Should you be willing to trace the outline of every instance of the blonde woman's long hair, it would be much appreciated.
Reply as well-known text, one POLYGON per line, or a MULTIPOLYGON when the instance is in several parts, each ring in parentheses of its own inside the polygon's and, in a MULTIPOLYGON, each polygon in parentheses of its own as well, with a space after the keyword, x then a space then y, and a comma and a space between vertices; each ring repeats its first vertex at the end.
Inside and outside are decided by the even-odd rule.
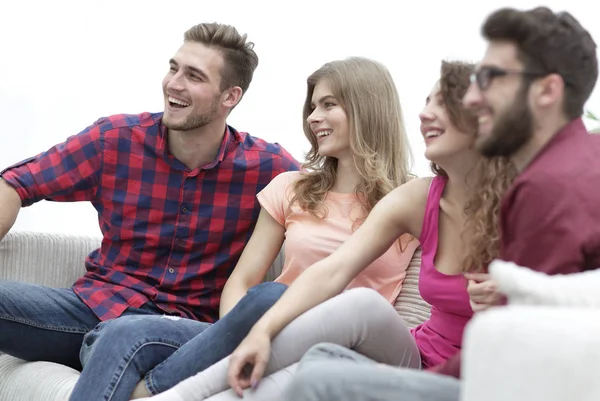
MULTIPOLYGON (((516 169, 509 159, 502 157, 485 158, 481 157, 476 165, 469 175, 470 193, 469 198, 464 208, 465 218, 465 223, 462 236, 465 241, 466 250, 463 265, 463 271, 483 271, 491 261, 498 256, 500 240, 499 226, 499 218, 502 196, 511 184, 516 176, 516 169)), ((440 94, 451 122, 463 133, 475 137, 477 128, 477 121, 475 116, 463 107, 462 100, 470 84, 470 75, 476 69, 474 64, 456 61, 442 61, 440 87, 440 94)), ((432 171, 438 175, 447 176, 444 170, 432 163, 432 171)))
POLYGON ((350 146, 353 156, 354 163, 361 179, 354 191, 363 208, 362 219, 356 223, 360 224, 379 200, 395 188, 409 180, 412 157, 405 129, 399 97, 395 84, 387 68, 381 64, 370 59, 354 57, 327 63, 307 78, 307 94, 303 110, 303 130, 311 145, 311 150, 306 154, 305 173, 296 181, 295 195, 290 204, 297 203, 301 208, 322 219, 327 213, 323 201, 327 193, 333 186, 336 180, 337 159, 319 155, 317 139, 311 130, 307 120, 312 111, 312 98, 315 87, 321 81, 327 82, 334 96, 345 110, 349 124, 350 146))

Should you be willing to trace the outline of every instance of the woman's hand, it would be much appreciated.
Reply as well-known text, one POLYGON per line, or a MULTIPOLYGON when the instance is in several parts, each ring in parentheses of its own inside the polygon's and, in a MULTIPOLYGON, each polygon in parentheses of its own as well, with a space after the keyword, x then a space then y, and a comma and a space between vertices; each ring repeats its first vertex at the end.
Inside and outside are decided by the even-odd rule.
POLYGON ((255 388, 262 377, 266 368, 270 355, 271 338, 267 333, 261 330, 253 330, 248 335, 236 349, 232 354, 230 358, 228 372, 228 383, 236 394, 241 397, 243 396, 243 390, 250 387, 255 388))

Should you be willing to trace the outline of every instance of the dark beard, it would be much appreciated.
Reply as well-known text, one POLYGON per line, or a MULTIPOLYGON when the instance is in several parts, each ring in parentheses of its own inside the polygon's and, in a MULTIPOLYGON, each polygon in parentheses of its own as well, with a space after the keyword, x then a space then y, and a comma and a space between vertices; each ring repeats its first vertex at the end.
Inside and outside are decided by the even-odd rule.
POLYGON ((203 127, 211 123, 215 118, 217 113, 217 109, 220 97, 216 97, 211 105, 210 110, 206 113, 198 115, 193 115, 181 123, 179 124, 174 124, 167 120, 163 120, 164 125, 169 129, 177 131, 190 131, 199 128, 203 127))
POLYGON ((531 139, 534 127, 533 116, 527 102, 527 97, 529 85, 524 83, 519 91, 513 104, 495 123, 490 137, 477 145, 478 150, 484 157, 510 157, 531 139))

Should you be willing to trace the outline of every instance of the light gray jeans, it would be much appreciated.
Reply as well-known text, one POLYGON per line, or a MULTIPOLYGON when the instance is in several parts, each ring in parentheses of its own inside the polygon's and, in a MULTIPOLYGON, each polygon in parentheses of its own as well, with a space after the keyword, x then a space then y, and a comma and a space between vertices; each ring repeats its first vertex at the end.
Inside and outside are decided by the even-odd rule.
POLYGON ((378 363, 356 352, 335 344, 323 343, 311 348, 302 359, 291 382, 287 386, 281 399, 287 401, 331 401, 335 400, 354 401, 459 401, 459 381, 450 377, 413 369, 395 367, 378 363))
MULTIPOLYGON (((244 391, 244 400, 271 401, 283 401, 281 394, 293 376, 299 361, 311 347, 324 342, 335 343, 354 350, 382 363, 419 369, 421 365, 419 351, 410 332, 392 305, 375 290, 363 288, 355 288, 330 299, 302 314, 282 330, 272 343, 270 360, 266 368, 265 377, 260 382, 256 390, 248 389, 244 391)), ((152 401, 235 401, 240 399, 229 387, 227 381, 228 357, 166 391, 151 398, 152 401)))

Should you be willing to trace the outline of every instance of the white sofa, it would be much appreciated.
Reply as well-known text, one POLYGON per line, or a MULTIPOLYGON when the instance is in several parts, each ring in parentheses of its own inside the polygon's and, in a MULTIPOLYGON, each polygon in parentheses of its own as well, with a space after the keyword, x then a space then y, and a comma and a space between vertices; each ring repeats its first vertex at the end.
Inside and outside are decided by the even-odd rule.
MULTIPOLYGON (((0 280, 18 280, 56 287, 70 287, 74 281, 84 273, 84 258, 91 251, 99 246, 100 238, 25 232, 11 232, 0 243, 0 280)), ((80 373, 65 366, 47 362, 26 362, 0 353, 0 401, 66 401, 80 373)), ((408 326, 413 327, 428 318, 430 306, 421 299, 418 290, 418 275, 420 264, 420 248, 413 258, 402 290, 395 305, 398 312, 405 320, 408 326)), ((283 254, 281 253, 269 271, 266 281, 274 279, 281 271, 283 254)))
MULTIPOLYGON (((69 287, 84 271, 84 257, 100 244, 100 238, 35 233, 9 233, 0 244, 0 280, 15 280, 36 283, 56 287, 69 287)), ((78 377, 78 372, 66 366, 45 362, 29 363, 0 353, 0 401, 66 401, 78 377)))
MULTIPOLYGON (((461 401, 561 401, 565 400, 588 401, 600 401, 600 382, 597 378, 600 371, 600 310, 509 306, 477 314, 466 329, 463 356, 463 385, 461 401)), ((69 287, 84 271, 83 261, 86 255, 100 244, 100 238, 25 232, 8 234, 0 244, 0 280, 19 280, 57 287, 69 287)), ((65 366, 46 362, 26 362, 0 353, 0 401, 66 401, 80 373, 65 366)), ((429 317, 429 306, 420 298, 417 286, 420 261, 420 250, 412 261, 401 293, 395 307, 411 328, 429 317)), ((269 271, 267 279, 273 279, 281 269, 282 255, 280 255, 269 271)))
POLYGON ((465 332, 463 352, 461 401, 600 401, 600 309, 563 308, 540 306, 509 306, 495 308, 479 314, 472 319, 465 332))

